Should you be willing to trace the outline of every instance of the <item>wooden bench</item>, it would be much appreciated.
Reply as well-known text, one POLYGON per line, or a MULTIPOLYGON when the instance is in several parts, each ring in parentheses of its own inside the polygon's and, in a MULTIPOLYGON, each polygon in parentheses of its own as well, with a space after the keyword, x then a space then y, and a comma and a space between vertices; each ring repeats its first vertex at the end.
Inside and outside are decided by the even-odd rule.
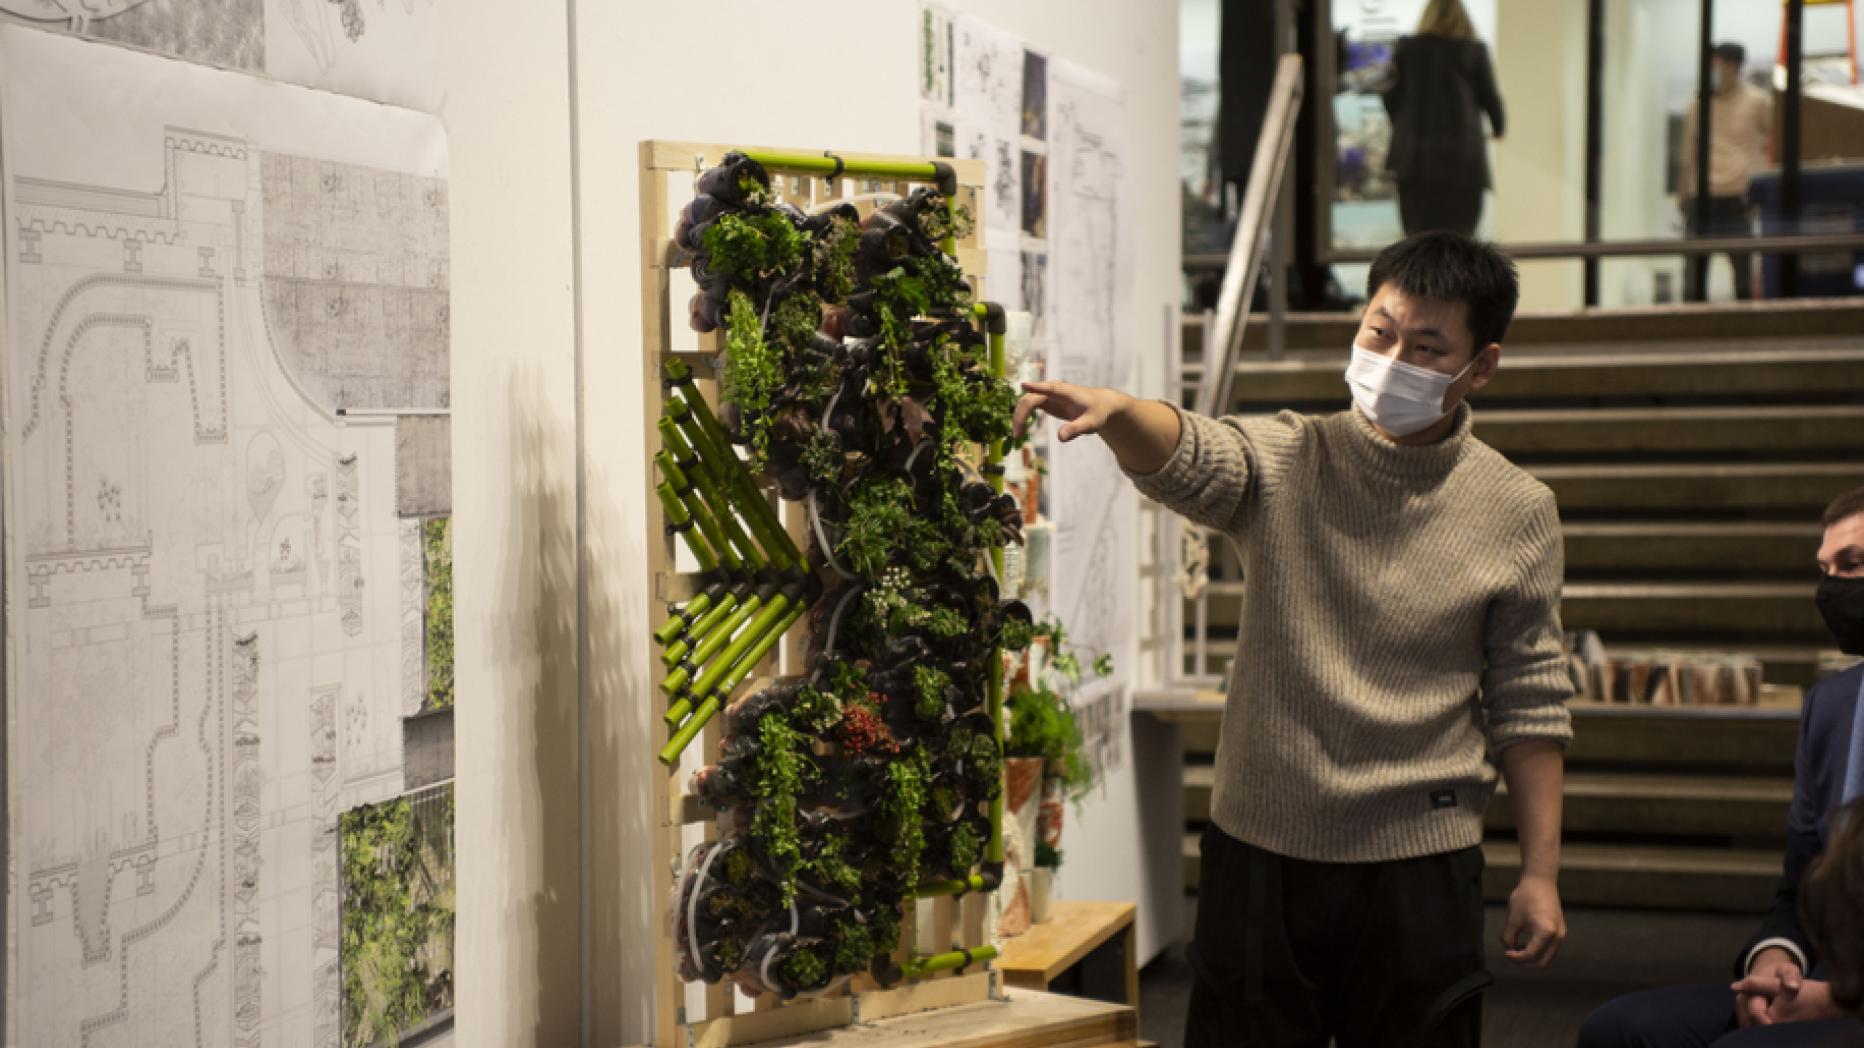
POLYGON ((1134 903, 1056 900, 1051 920, 1005 942, 996 965, 1010 987, 1063 993, 1125 1004, 1136 1009, 1139 1003, 1134 903))

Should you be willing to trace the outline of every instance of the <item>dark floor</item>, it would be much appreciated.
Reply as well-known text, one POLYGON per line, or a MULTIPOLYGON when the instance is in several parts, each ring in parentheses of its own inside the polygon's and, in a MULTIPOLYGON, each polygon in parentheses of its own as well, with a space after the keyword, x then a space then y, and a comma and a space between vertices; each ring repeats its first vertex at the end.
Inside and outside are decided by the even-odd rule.
MULTIPOLYGON (((1568 940, 1552 967, 1540 972, 1516 970, 1496 949, 1505 912, 1489 907, 1490 967, 1498 982, 1484 997, 1484 1048, 1572 1048, 1577 1031, 1593 1007, 1619 994, 1657 986, 1727 979, 1734 955, 1756 930, 1758 919, 1714 914, 1688 914, 1592 909, 1567 911, 1568 940)), ((1141 1036, 1166 1048, 1182 1045, 1183 1018, 1190 991, 1191 975, 1180 941, 1141 971, 1141 1036)))

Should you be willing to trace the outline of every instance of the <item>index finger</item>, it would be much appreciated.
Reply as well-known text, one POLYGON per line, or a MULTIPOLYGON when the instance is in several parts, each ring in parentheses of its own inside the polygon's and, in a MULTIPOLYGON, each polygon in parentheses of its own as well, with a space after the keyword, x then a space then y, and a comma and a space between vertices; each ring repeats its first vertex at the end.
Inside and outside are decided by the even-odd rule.
MULTIPOLYGON (((1044 391, 1030 391, 1019 399, 1013 410, 1013 441, 1022 439, 1027 424, 1033 412, 1048 400, 1044 391)), ((1026 384, 1024 389, 1029 389, 1030 385, 1026 384)))
POLYGON ((1512 960, 1537 968, 1545 967, 1551 960, 1557 949, 1557 942, 1551 929, 1540 928, 1533 932, 1526 946, 1519 949, 1506 951, 1506 955, 1512 960))

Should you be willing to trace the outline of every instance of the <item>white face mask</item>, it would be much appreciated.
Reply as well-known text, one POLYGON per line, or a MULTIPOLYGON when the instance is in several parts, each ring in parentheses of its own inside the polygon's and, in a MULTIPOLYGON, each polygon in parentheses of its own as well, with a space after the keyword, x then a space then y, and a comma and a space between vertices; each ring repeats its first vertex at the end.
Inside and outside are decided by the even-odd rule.
POLYGON ((1352 361, 1344 374, 1356 404, 1367 418, 1389 434, 1402 437, 1422 431, 1445 417, 1443 402, 1448 390, 1473 367, 1475 360, 1453 376, 1390 359, 1354 345, 1352 361))

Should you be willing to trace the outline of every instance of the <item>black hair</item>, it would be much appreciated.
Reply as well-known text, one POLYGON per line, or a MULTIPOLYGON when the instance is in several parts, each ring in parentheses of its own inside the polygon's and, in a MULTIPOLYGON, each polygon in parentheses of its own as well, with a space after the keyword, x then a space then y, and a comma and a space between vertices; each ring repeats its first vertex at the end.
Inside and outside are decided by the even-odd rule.
POLYGON ((1828 505, 1822 516, 1821 525, 1827 529, 1856 514, 1864 513, 1864 487, 1859 487, 1838 496, 1828 505))
POLYGON ((1430 232, 1412 235, 1383 249, 1372 263, 1367 280, 1367 297, 1370 301, 1387 282, 1410 297, 1466 304, 1467 325, 1474 339, 1472 353, 1503 340, 1516 308, 1520 291, 1516 265, 1492 245, 1452 232, 1430 232))
POLYGON ((1745 63, 1746 51, 1742 44, 1735 42, 1722 42, 1714 46, 1711 53, 1716 58, 1740 66, 1745 63))

